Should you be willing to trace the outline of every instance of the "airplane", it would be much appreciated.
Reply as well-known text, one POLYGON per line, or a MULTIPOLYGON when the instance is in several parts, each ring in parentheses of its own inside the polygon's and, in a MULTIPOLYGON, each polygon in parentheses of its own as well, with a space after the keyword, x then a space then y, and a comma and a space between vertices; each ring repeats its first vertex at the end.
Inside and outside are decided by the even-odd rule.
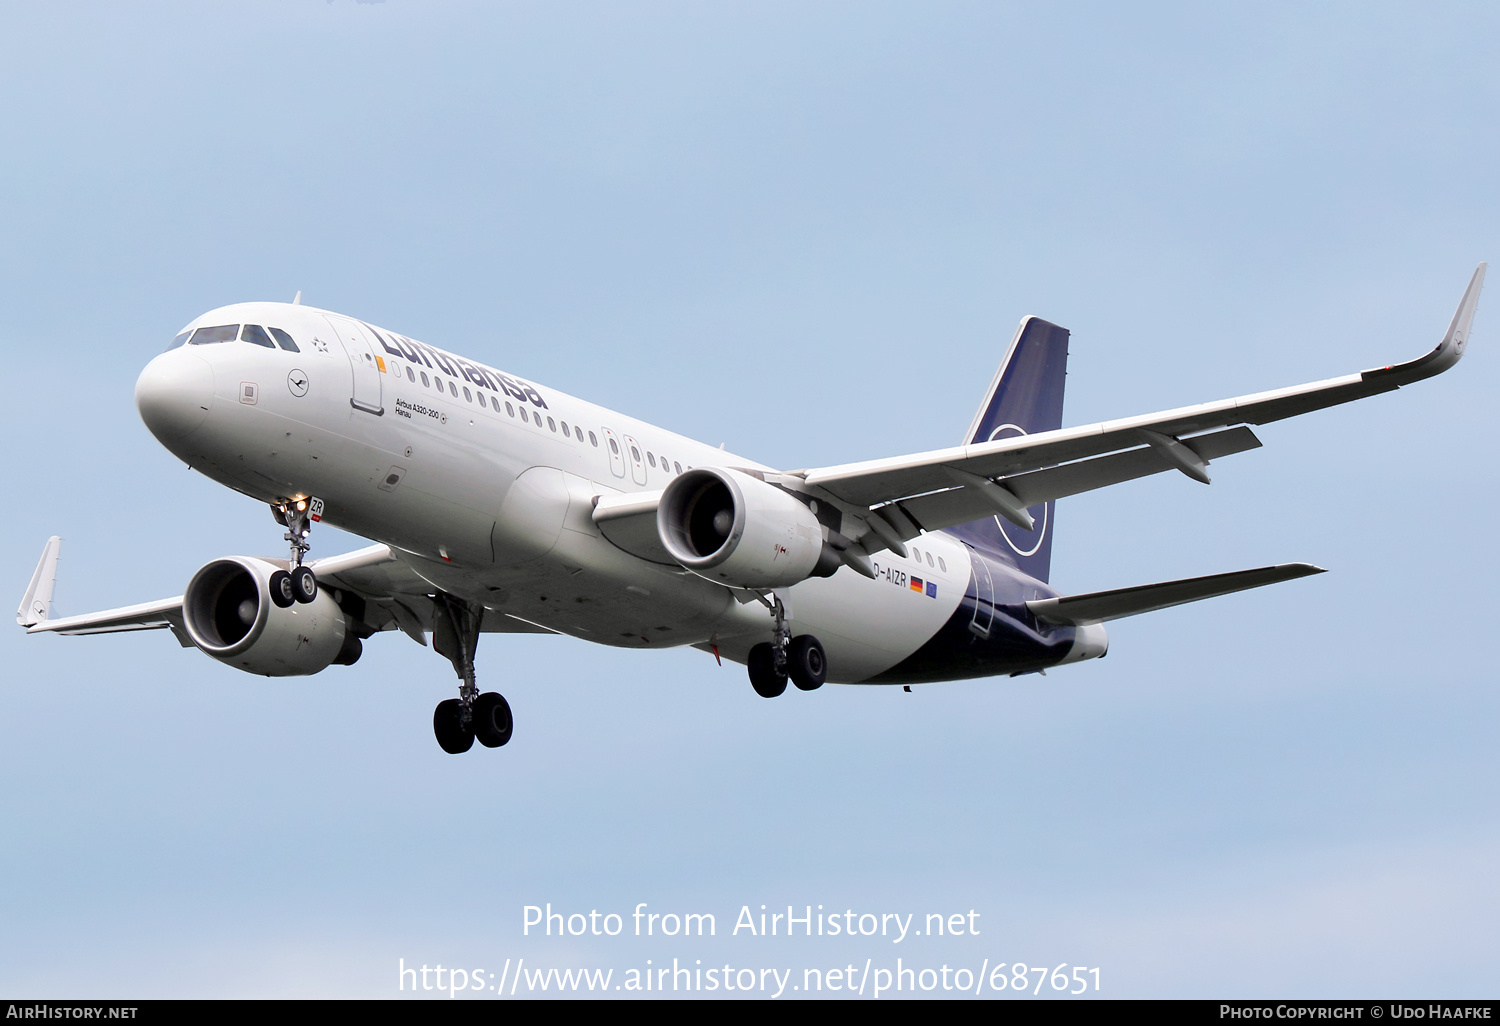
POLYGON ((289 544, 288 557, 224 556, 202 565, 180 596, 79 616, 53 617, 60 540, 50 537, 17 614, 27 632, 72 635, 162 629, 225 664, 256 675, 298 676, 356 662, 371 636, 398 630, 452 662, 460 692, 436 705, 432 729, 444 752, 503 746, 513 737, 514 716, 504 696, 477 688, 475 657, 480 634, 545 633, 637 650, 690 646, 746 666, 754 692, 766 699, 824 684, 901 685, 1034 673, 1107 655, 1107 621, 1324 572, 1312 564, 1292 563, 1105 591, 1064 595, 1049 584, 1055 503, 1066 496, 1172 470, 1207 485, 1209 462, 1260 446, 1254 426, 1390 391, 1446 371, 1464 354, 1486 269, 1479 264, 1438 347, 1415 360, 1303 385, 1081 427, 1061 427, 1069 331, 1037 317, 1023 318, 960 445, 928 452, 820 468, 776 468, 715 448, 349 316, 293 303, 252 302, 220 307, 193 320, 142 371, 134 387, 138 413, 157 440, 192 469, 269 507, 289 544), (375 541, 358 551, 308 561, 310 532, 322 521, 375 541))

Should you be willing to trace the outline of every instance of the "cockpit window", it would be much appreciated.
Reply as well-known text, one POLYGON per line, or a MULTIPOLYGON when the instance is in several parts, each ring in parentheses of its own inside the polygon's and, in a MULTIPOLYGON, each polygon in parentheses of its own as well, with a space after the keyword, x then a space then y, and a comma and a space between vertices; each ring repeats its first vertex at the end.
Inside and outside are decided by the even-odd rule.
POLYGON ((253 324, 245 324, 240 335, 241 340, 267 348, 275 348, 274 344, 261 326, 253 324))
POLYGON ((183 332, 175 337, 164 351, 170 351, 184 345, 192 332, 183 332))
POLYGON ((194 332, 188 344, 193 345, 201 345, 235 340, 238 336, 239 330, 239 324, 207 327, 201 327, 194 332))
POLYGON ((300 352, 298 346, 289 334, 285 331, 276 327, 270 327, 269 330, 276 340, 284 350, 292 352, 300 352))

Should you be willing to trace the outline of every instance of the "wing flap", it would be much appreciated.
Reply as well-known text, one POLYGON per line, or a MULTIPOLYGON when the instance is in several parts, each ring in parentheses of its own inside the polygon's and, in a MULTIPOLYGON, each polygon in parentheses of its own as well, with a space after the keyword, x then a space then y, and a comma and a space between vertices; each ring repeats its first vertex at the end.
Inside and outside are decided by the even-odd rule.
MULTIPOLYGON (((1005 478, 1005 485, 1028 508, 1043 502, 1179 468, 1177 464, 1157 448, 1148 445, 1143 447, 1005 478)), ((996 510, 977 488, 963 487, 902 500, 895 504, 929 531, 966 523, 995 514, 996 510)), ((1261 442, 1248 427, 1238 427, 1182 440, 1182 444, 1206 462, 1259 447, 1261 442)))
POLYGON ((1079 626, 1094 624, 1326 572, 1323 568, 1304 563, 1290 563, 1214 575, 1056 598, 1029 601, 1025 604, 1037 618, 1052 624, 1079 626))
POLYGON ((137 630, 172 629, 176 632, 182 632, 182 596, 97 612, 39 622, 27 629, 27 634, 48 632, 70 635, 79 635, 137 630))

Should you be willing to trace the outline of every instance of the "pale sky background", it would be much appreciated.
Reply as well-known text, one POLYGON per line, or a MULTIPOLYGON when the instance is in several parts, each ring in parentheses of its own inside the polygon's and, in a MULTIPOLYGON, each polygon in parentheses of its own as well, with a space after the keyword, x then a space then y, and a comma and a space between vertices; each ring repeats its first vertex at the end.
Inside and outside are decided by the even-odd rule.
MULTIPOLYGON (((1497 259, 1497 9, 1491 4, 463 3, 5 4, 0 19, 0 319, 11 486, 0 572, 17 602, 49 534, 63 535, 59 615, 175 595, 209 558, 285 550, 267 510, 186 470, 145 431, 133 408, 134 377, 184 323, 209 307, 294 294, 778 466, 824 465, 957 443, 1019 318, 1038 313, 1074 331, 1065 421, 1072 425, 1299 383, 1418 356, 1438 340, 1477 261, 1497 259)), ((0 633, 0 993, 21 997, 396 996, 397 961, 499 969, 505 960, 627 969, 674 958, 746 966, 1043 964, 1100 967, 1105 997, 1494 997, 1500 977, 1494 585, 1500 283, 1491 282, 1465 362, 1433 382, 1260 430, 1266 448, 1217 462, 1211 488, 1169 474, 1061 502, 1052 581, 1078 592, 1299 559, 1330 568, 1325 576, 1112 624, 1108 659, 1026 678, 756 698, 742 671, 690 650, 641 654, 549 637, 484 638, 479 681, 508 695, 519 724, 508 748, 446 757, 431 737, 430 712, 456 685, 447 663, 396 633, 368 642, 362 662, 305 679, 255 679, 154 633, 73 639, 0 633), (884 912, 980 911, 981 937, 847 942, 726 937, 741 904, 884 912), (549 901, 563 910, 715 912, 721 936, 701 941, 523 939, 520 908, 549 901)), ((364 544, 319 528, 314 556, 364 544)))

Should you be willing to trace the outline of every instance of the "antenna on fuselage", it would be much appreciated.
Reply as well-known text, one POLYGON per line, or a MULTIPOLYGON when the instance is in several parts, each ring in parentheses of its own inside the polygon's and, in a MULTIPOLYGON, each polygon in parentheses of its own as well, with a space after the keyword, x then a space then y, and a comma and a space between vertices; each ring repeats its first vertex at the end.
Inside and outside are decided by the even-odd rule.
POLYGON ((298 290, 292 302, 292 305, 300 305, 302 293, 301 290, 298 290))

